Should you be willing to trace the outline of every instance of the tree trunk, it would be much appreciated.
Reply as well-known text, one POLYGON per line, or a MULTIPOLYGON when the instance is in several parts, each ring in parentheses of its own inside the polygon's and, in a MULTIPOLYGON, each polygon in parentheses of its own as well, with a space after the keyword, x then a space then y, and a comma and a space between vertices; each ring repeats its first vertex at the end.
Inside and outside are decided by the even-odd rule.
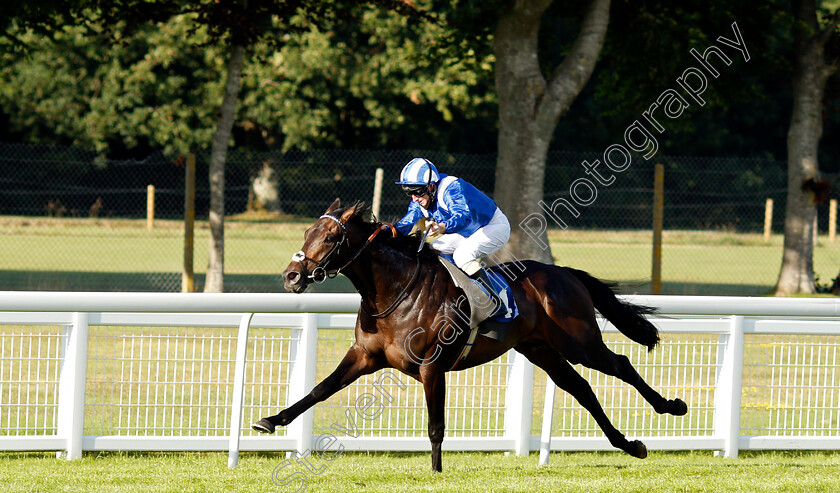
POLYGON ((538 36, 541 16, 552 0, 520 0, 509 10, 501 14, 495 34, 494 49, 496 57, 496 82, 499 100, 499 126, 498 153, 494 197, 511 222, 511 236, 507 248, 518 258, 553 262, 545 228, 535 233, 540 228, 532 228, 529 235, 523 229, 523 223, 536 214, 543 215, 540 204, 544 196, 544 180, 547 151, 558 120, 568 109, 591 76, 602 47, 608 26, 610 0, 592 0, 583 18, 578 36, 569 54, 546 81, 540 69, 538 55, 538 36))
POLYGON ((241 83, 241 74, 244 63, 245 46, 233 44, 229 63, 226 86, 221 108, 218 126, 213 139, 209 170, 210 196, 209 227, 211 232, 209 254, 209 261, 204 292, 223 292, 224 252, 224 221, 225 161, 233 125, 235 118, 236 106, 241 83))
POLYGON ((282 212, 280 202, 280 186, 278 174, 274 169, 269 161, 265 161, 256 176, 252 181, 249 197, 248 209, 257 211, 282 212))
POLYGON ((791 121, 787 137, 788 161, 788 185, 785 221, 784 253, 779 277, 775 292, 778 297, 797 293, 815 293, 813 265, 814 223, 816 212, 815 191, 802 187, 806 180, 819 180, 818 147, 822 132, 822 108, 826 82, 834 68, 825 62, 824 46, 832 31, 820 32, 816 14, 816 7, 813 0, 794 1, 794 13, 796 20, 794 31, 794 45, 793 104, 791 121))

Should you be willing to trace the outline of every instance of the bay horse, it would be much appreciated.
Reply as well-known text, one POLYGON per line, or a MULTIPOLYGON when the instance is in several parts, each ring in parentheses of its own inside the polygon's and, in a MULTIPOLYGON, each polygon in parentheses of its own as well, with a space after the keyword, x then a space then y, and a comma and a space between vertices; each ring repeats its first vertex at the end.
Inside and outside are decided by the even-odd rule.
MULTIPOLYGON (((643 381, 626 356, 613 353, 604 343, 595 317, 596 309, 627 337, 651 350, 660 342, 657 328, 644 317, 656 310, 617 299, 611 286, 579 270, 531 261, 518 261, 519 269, 493 268, 507 278, 520 314, 504 328, 502 341, 471 333, 468 320, 454 311, 466 309, 457 302, 464 297, 433 249, 414 236, 397 235, 392 226, 372 221, 369 208, 362 202, 343 208, 337 198, 304 235, 304 244, 283 273, 285 290, 302 293, 309 283, 344 273, 362 296, 355 327, 355 341, 334 371, 302 399, 275 415, 261 419, 251 426, 259 432, 274 433, 276 426, 286 426, 304 412, 363 376, 385 368, 395 368, 423 384, 429 417, 428 426, 433 471, 442 471, 441 452, 445 426, 445 372, 462 370, 489 362, 513 348, 547 373, 556 385, 572 395, 594 418, 612 445, 639 459, 648 456, 644 443, 629 440, 612 425, 587 381, 571 365, 580 364, 619 378, 635 387, 657 412, 680 416, 687 413, 687 405, 680 399, 667 400, 643 381), (463 358, 464 347, 474 337, 473 346, 463 358)), ((500 323, 491 319, 481 322, 483 326, 500 323)))

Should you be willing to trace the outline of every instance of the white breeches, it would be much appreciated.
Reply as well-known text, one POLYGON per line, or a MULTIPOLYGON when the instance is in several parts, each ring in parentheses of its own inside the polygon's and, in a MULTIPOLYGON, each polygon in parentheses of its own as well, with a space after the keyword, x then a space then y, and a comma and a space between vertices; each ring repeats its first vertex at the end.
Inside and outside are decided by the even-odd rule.
POLYGON ((474 260, 494 253, 501 249, 507 242, 510 236, 510 225, 505 215, 497 208, 490 222, 477 230, 469 238, 456 233, 445 234, 431 242, 431 246, 442 253, 451 254, 457 266, 463 270, 466 265, 474 260))

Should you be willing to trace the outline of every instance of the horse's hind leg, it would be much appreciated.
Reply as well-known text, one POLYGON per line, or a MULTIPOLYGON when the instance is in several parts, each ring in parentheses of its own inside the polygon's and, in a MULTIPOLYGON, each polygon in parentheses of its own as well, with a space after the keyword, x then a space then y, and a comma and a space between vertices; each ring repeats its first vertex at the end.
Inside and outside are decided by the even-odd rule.
POLYGON ((523 354, 532 362, 547 372, 556 385, 572 395, 593 417, 612 445, 637 458, 645 458, 647 454, 647 449, 641 441, 628 441, 622 433, 614 427, 603 410, 588 382, 576 372, 563 356, 549 346, 543 343, 523 343, 513 348, 523 354))
POLYGON ((290 423, 301 414, 317 403, 325 400, 354 381, 361 376, 372 373, 384 367, 382 363, 374 359, 361 347, 353 345, 333 372, 315 387, 312 391, 290 407, 273 416, 263 418, 251 425, 254 430, 264 433, 273 433, 277 425, 284 426, 290 423))
POLYGON ((680 399, 667 400, 643 380, 626 356, 614 353, 600 340, 596 351, 588 351, 588 358, 581 362, 588 367, 618 378, 635 387, 640 393, 652 406, 657 413, 666 413, 679 416, 687 414, 687 405, 680 399))

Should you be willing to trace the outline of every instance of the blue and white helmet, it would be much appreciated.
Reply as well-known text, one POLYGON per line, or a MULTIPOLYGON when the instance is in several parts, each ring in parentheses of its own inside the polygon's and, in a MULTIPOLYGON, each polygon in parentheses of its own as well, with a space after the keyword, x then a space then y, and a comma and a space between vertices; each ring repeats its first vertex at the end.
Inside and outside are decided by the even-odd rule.
POLYGON ((439 174, 432 162, 424 158, 414 158, 404 166, 400 176, 400 180, 394 183, 398 185, 407 185, 412 186, 433 184, 439 182, 439 174))

